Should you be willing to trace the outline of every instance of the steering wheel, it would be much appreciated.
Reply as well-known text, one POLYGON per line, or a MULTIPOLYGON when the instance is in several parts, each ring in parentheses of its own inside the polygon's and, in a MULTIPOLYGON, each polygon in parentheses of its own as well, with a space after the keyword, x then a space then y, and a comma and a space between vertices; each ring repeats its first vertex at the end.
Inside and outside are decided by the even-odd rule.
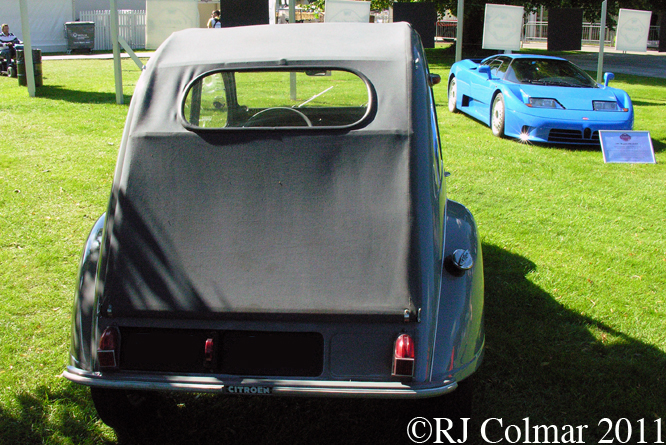
MULTIPOLYGON (((267 108, 255 114, 247 120, 243 127, 251 127, 274 126, 272 125, 266 125, 273 121, 278 121, 279 117, 285 110, 295 114, 303 120, 308 127, 313 127, 311 120, 303 113, 296 109, 288 107, 270 107, 272 108, 267 108), (275 116, 266 116, 274 113, 275 116)), ((284 125, 288 127, 293 125, 284 125)))

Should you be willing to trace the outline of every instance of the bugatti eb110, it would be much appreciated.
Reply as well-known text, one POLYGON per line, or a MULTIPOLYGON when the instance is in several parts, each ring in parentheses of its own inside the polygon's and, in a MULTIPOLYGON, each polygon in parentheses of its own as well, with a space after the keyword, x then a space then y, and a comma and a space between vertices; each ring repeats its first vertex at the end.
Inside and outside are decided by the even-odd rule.
POLYGON ((516 138, 524 141, 563 144, 599 145, 599 130, 629 130, 633 128, 634 115, 631 99, 625 91, 607 86, 614 77, 612 73, 605 73, 603 85, 596 82, 584 71, 569 61, 558 57, 517 54, 501 54, 478 60, 467 59, 456 63, 451 68, 448 84, 448 105, 451 112, 459 110, 490 126, 495 136, 516 138))

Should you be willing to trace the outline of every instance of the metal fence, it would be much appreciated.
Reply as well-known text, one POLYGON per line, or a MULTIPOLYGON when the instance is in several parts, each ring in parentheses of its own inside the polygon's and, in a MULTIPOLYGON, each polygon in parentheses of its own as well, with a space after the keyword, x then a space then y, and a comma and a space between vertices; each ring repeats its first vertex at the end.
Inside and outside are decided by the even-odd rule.
MULTIPOLYGON (((547 41, 548 35, 548 21, 529 21, 524 24, 522 42, 530 42, 547 41)), ((583 23, 582 34, 582 38, 581 40, 583 44, 594 43, 599 43, 601 25, 598 23, 583 23)), ((605 43, 609 45, 614 41, 615 31, 608 28, 606 28, 604 39, 605 43)))
MULTIPOLYGON (((523 31, 522 42, 537 42, 541 41, 546 42, 548 37, 548 21, 529 21, 524 24, 523 31)), ((443 20, 436 23, 436 40, 443 41, 455 41, 457 24, 457 20, 443 20)), ((599 23, 584 23, 582 33, 582 44, 598 44, 601 32, 601 27, 599 23)), ((651 26, 648 38, 648 47, 657 47, 659 42, 660 32, 659 26, 651 26)), ((605 45, 614 45, 615 37, 615 30, 607 27, 605 31, 604 39, 605 45)))
MULTIPOLYGON (((132 49, 145 49, 146 15, 144 10, 118 10, 119 28, 119 36, 128 42, 132 49)), ((94 50, 112 50, 112 45, 110 27, 110 10, 95 10, 93 11, 80 11, 80 21, 89 21, 95 23, 95 39, 94 50)))
POLYGON ((457 20, 441 20, 436 23, 436 40, 445 41, 454 41, 456 38, 457 20))
MULTIPOLYGON (((548 33, 548 21, 530 21, 524 24, 522 42, 529 42, 547 41, 548 33)), ((583 23, 582 36, 582 44, 598 44, 600 39, 601 29, 600 23, 583 23)), ((649 31, 648 40, 648 47, 658 47, 660 32, 659 26, 651 26, 649 31)), ((615 40, 616 30, 606 27, 604 38, 605 45, 614 45, 615 40)))

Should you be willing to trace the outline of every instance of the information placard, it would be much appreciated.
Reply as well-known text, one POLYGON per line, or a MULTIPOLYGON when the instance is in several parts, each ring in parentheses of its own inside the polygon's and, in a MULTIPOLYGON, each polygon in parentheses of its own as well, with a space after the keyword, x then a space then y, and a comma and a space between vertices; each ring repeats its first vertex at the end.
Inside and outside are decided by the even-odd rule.
POLYGON ((146 0, 146 49, 156 49, 174 32, 189 28, 195 28, 199 26, 199 19, 198 2, 190 0, 146 0))
POLYGON ((647 11, 624 9, 620 9, 617 27, 616 40, 616 50, 621 51, 627 51, 646 52, 651 19, 651 11, 647 11))
POLYGON ((331 0, 326 0, 325 5, 325 9, 324 22, 347 22, 368 23, 370 15, 370 1, 331 0))
POLYGON ((485 4, 485 14, 482 49, 509 50, 520 50, 524 8, 520 6, 489 4, 485 4))
POLYGON ((649 131, 629 131, 607 130, 601 130, 599 133, 600 140, 605 163, 656 163, 654 151, 649 131))

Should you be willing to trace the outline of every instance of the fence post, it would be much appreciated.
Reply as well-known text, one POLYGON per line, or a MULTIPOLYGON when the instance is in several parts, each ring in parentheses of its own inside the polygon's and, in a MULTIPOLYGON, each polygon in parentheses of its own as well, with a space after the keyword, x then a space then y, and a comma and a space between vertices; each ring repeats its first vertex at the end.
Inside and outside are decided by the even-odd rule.
POLYGON ((605 40, 606 17, 607 11, 607 0, 602 1, 601 21, 600 28, 599 51, 598 59, 597 76, 596 83, 601 83, 603 72, 603 60, 605 40), (603 38, 601 37, 603 33, 603 38))
POLYGON ((456 62, 462 60, 463 35, 464 19, 464 0, 458 0, 457 13, 456 38, 456 62))
POLYGON ((118 39, 118 13, 116 5, 116 0, 110 0, 110 13, 111 35, 114 63, 114 73, 116 96, 116 103, 120 105, 124 103, 122 84, 122 73, 120 53, 118 39))

